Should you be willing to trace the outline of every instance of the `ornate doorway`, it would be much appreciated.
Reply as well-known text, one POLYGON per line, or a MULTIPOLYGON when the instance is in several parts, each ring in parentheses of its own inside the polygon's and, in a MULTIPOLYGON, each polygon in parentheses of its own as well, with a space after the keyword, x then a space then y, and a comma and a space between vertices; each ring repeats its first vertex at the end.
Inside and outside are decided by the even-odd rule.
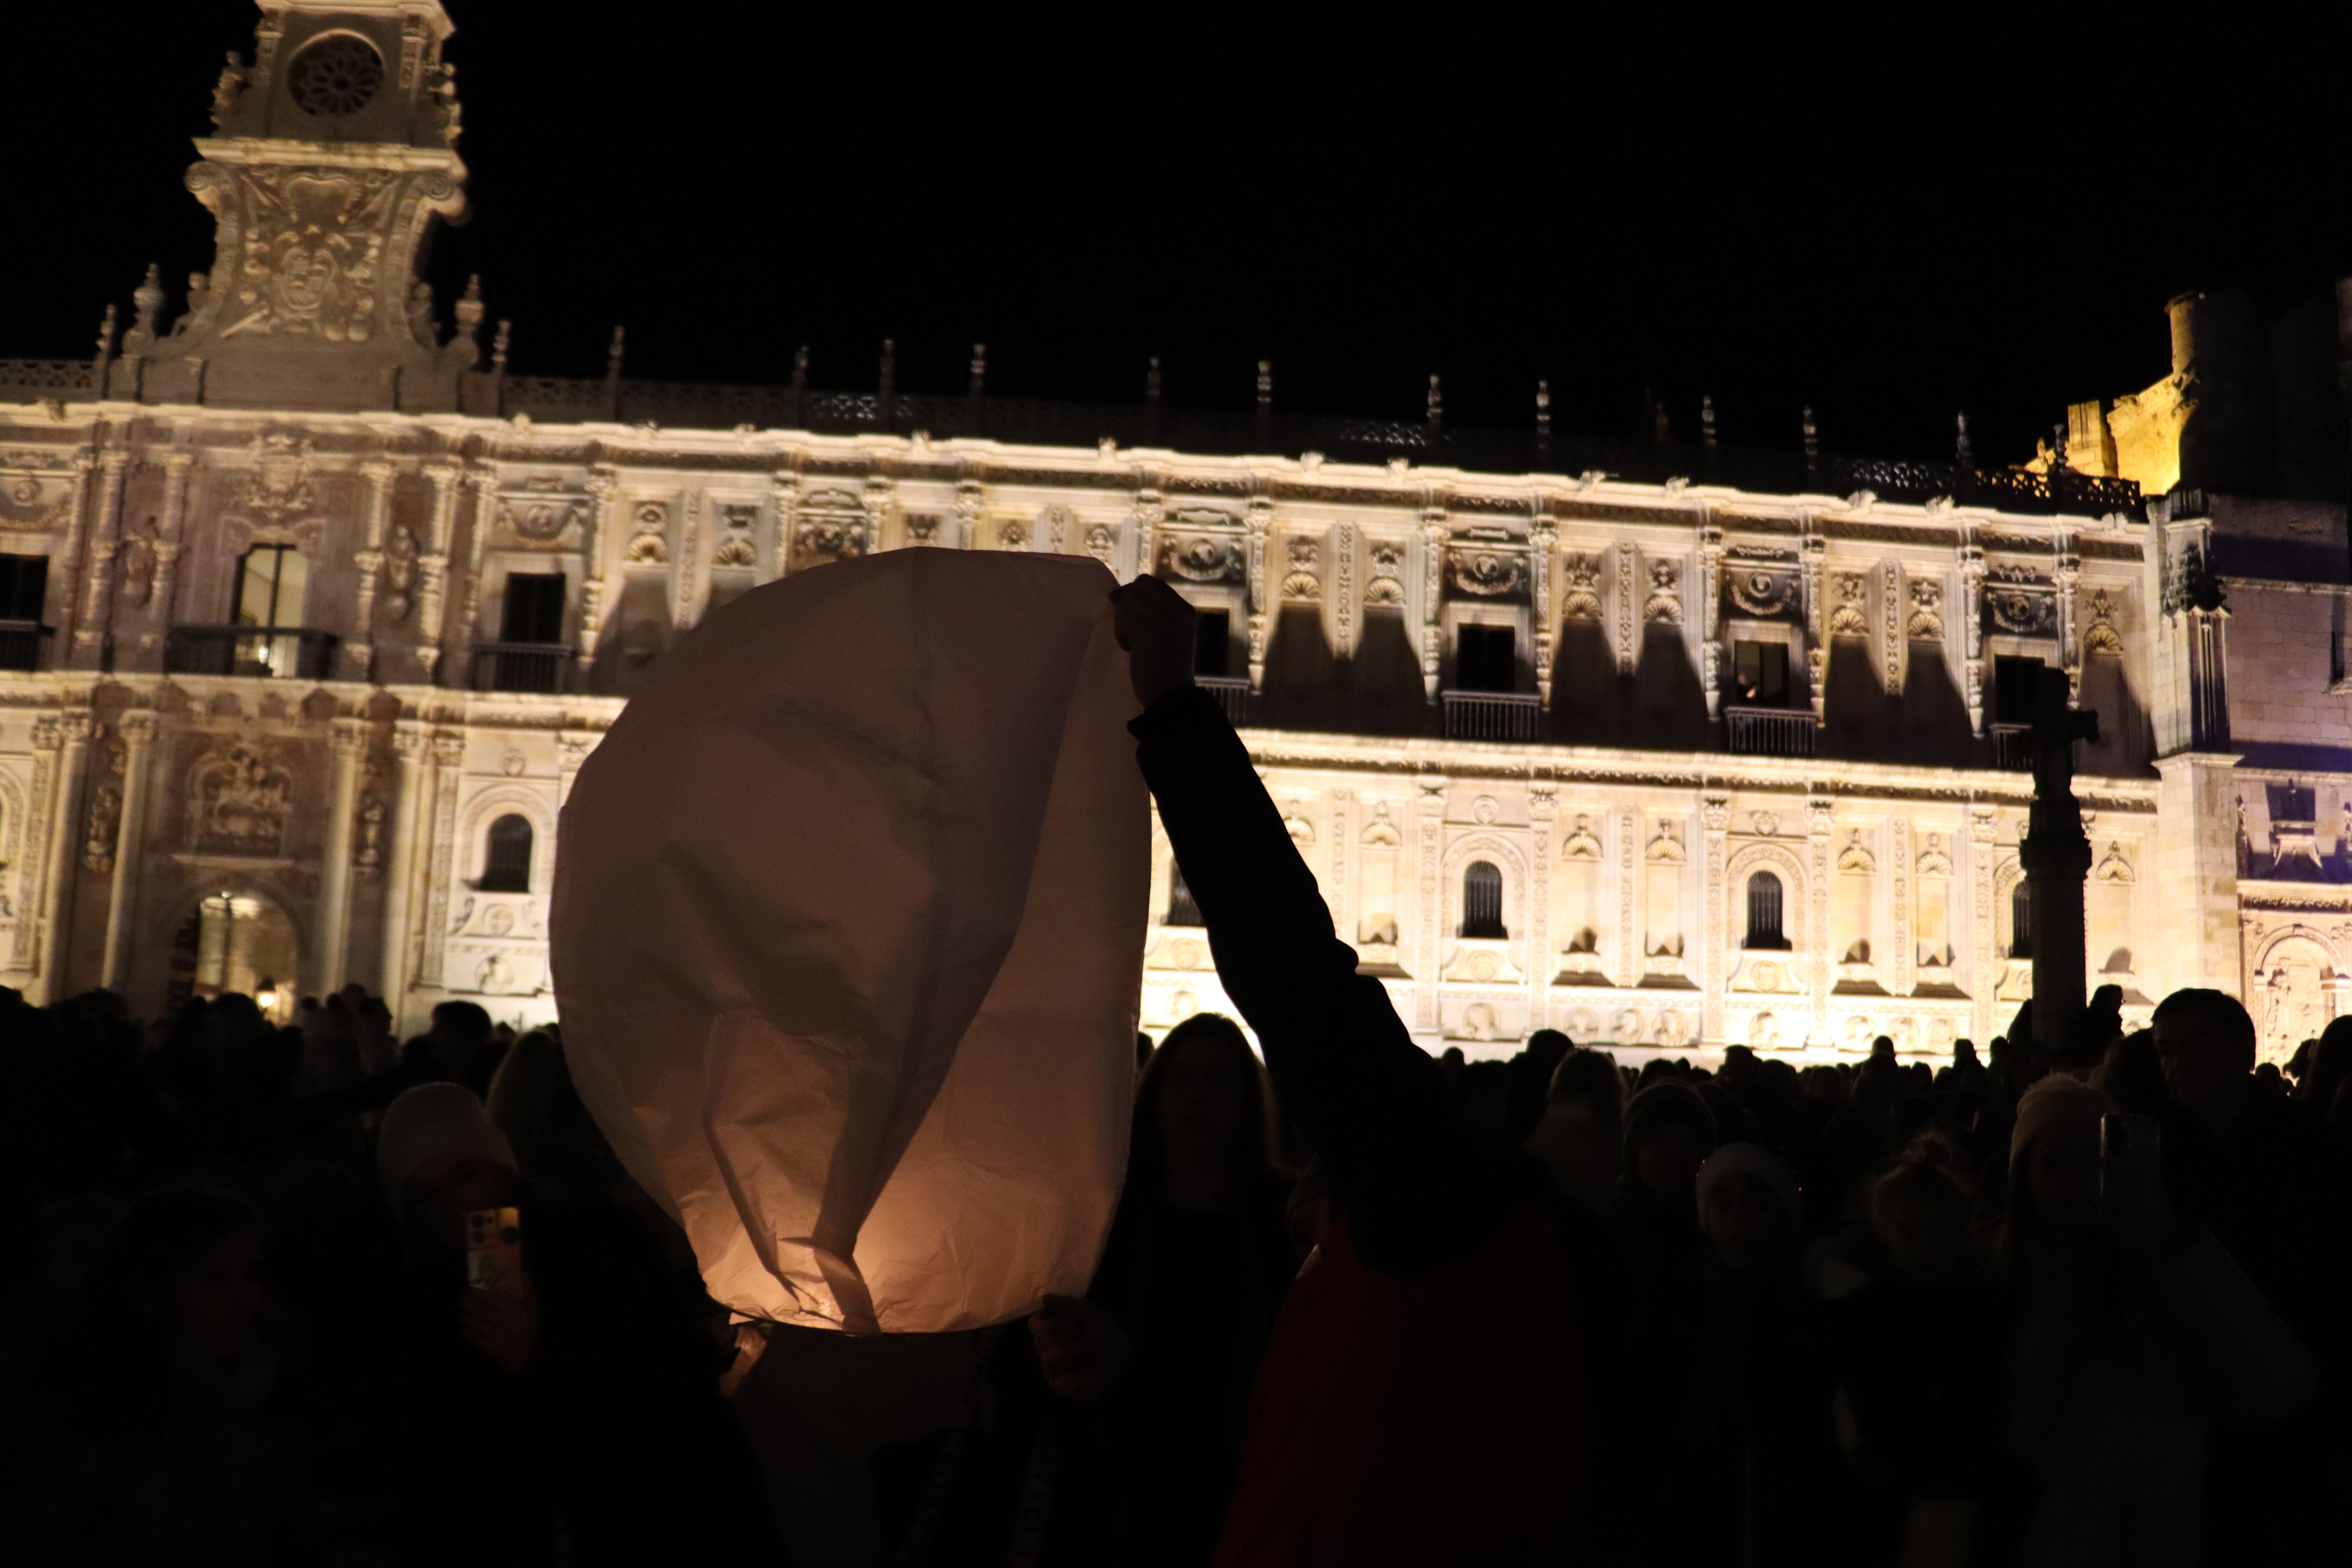
POLYGON ((180 924, 174 938, 168 995, 173 1007, 190 998, 241 993, 254 997, 272 1021, 282 1024, 293 1017, 299 948, 293 922, 273 901, 258 894, 224 891, 203 898, 180 924))

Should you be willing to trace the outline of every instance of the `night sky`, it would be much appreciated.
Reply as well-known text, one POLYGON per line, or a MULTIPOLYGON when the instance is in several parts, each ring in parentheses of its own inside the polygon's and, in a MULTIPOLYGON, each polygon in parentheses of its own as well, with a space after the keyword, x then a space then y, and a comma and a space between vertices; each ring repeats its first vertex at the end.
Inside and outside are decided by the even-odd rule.
MULTIPOLYGON (((2281 305, 2352 269, 2352 124, 2332 71, 2346 53, 2347 9, 2194 15, 2071 8, 2063 20, 1966 8, 1777 9, 1738 21, 1664 6, 1641 20, 1571 6, 1539 23, 1436 7, 1330 12, 1317 29, 1274 32, 1264 17, 1162 7, 1045 26, 871 6, 846 19, 782 4, 633 5, 450 0, 475 216, 438 237, 431 269, 446 303, 478 270, 494 316, 513 318, 517 372, 599 374, 612 323, 628 323, 632 376, 781 383, 804 341, 819 387, 870 387, 880 339, 897 338, 902 390, 960 392, 971 342, 988 341, 992 392, 1129 402, 1158 352, 1171 404, 1247 405, 1259 356, 1274 360, 1277 403, 1305 412, 1418 416, 1428 374, 1443 373, 1451 420, 1522 426, 1537 376, 1549 377, 1562 429, 1632 434, 1652 385, 1685 435, 1711 392, 1726 441, 1791 447, 1802 403, 1815 405, 1828 449, 1860 455, 1948 457, 1954 410, 1969 410, 1982 459, 2021 459, 2069 401, 2135 391, 2168 369, 2163 300, 2185 288, 2245 285, 2281 305)), ((105 301, 127 300, 150 258, 173 287, 210 262, 210 219, 181 185, 224 50, 251 50, 250 0, 147 0, 51 8, 16 55, 16 212, 0 258, 7 354, 87 355, 105 301)))

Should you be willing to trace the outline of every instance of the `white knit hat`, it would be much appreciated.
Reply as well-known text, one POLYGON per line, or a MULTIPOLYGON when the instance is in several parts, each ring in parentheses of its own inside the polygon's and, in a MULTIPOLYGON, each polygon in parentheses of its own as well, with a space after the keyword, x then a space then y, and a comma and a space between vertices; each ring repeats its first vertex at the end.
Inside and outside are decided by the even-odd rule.
POLYGON ((456 1152, 472 1153, 512 1171, 517 1165, 507 1138, 489 1120, 473 1092, 455 1082, 433 1082, 412 1088, 396 1098, 385 1110, 378 1131, 377 1164, 380 1182, 388 1197, 397 1203, 403 1183, 424 1163, 439 1155, 456 1152))
POLYGON ((1705 1161, 1696 1176, 1696 1200, 1703 1212, 1712 1183, 1725 1175, 1742 1174, 1756 1178, 1769 1189, 1784 1209, 1793 1236, 1802 1231, 1803 1211, 1800 1185, 1788 1165, 1769 1151, 1752 1142, 1733 1142, 1717 1147, 1705 1161))

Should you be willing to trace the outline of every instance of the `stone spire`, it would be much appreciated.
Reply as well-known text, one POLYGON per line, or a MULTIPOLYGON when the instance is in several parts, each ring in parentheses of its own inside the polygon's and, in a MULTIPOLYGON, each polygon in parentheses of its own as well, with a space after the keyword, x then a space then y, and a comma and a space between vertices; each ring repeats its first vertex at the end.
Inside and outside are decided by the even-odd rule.
POLYGON ((452 26, 439 0, 267 0, 250 66, 234 55, 214 88, 215 134, 199 140, 186 184, 216 217, 215 264, 171 333, 142 343, 115 367, 113 393, 149 401, 279 408, 446 410, 459 406, 461 381, 481 353, 471 336, 443 344, 432 293, 416 271, 421 242, 433 222, 463 214, 465 168, 456 151, 459 120, 452 69, 441 57, 452 26))

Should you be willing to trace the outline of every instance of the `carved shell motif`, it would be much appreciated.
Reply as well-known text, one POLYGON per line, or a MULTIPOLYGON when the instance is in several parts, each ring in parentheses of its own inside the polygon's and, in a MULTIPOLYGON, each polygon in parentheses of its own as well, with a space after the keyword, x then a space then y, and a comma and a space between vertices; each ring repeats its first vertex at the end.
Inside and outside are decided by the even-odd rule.
POLYGON ((1319 547, 1318 540, 1303 537, 1294 537, 1286 542, 1290 568, 1281 585, 1282 596, 1287 601, 1313 600, 1320 594, 1320 582, 1317 574, 1319 564, 1319 547))
POLYGON ((2122 639, 2114 623, 2116 608, 2105 588, 2095 592, 2089 609, 2091 619, 2084 633, 2083 645, 2084 653, 2121 654, 2124 650, 2122 639))
POLYGON ((1840 573, 1834 576, 1834 587, 1837 602, 1831 614, 1828 628, 1831 636, 1867 636, 1868 626, 1862 603, 1866 590, 1866 576, 1860 573, 1840 573))
POLYGON ((1913 606, 1906 626, 1906 636, 1908 639, 1942 641, 1945 635, 1944 625, 1940 615, 1941 585, 1931 579, 1915 578, 1908 583, 1908 592, 1913 606))
POLYGON ((630 564, 660 564, 668 563, 669 555, 666 535, 668 522, 668 509, 661 503, 648 502, 638 507, 634 515, 634 534, 625 547, 624 560, 630 564))
POLYGON ((1650 564, 1653 590, 1644 605, 1643 618, 1646 623, 1680 624, 1684 616, 1678 593, 1680 572, 1677 563, 1669 561, 1656 561, 1650 564))
POLYGON ((1601 567, 1598 558, 1591 555, 1568 555, 1562 564, 1563 602, 1561 615, 1567 620, 1601 620, 1603 613, 1600 591, 1601 567))

